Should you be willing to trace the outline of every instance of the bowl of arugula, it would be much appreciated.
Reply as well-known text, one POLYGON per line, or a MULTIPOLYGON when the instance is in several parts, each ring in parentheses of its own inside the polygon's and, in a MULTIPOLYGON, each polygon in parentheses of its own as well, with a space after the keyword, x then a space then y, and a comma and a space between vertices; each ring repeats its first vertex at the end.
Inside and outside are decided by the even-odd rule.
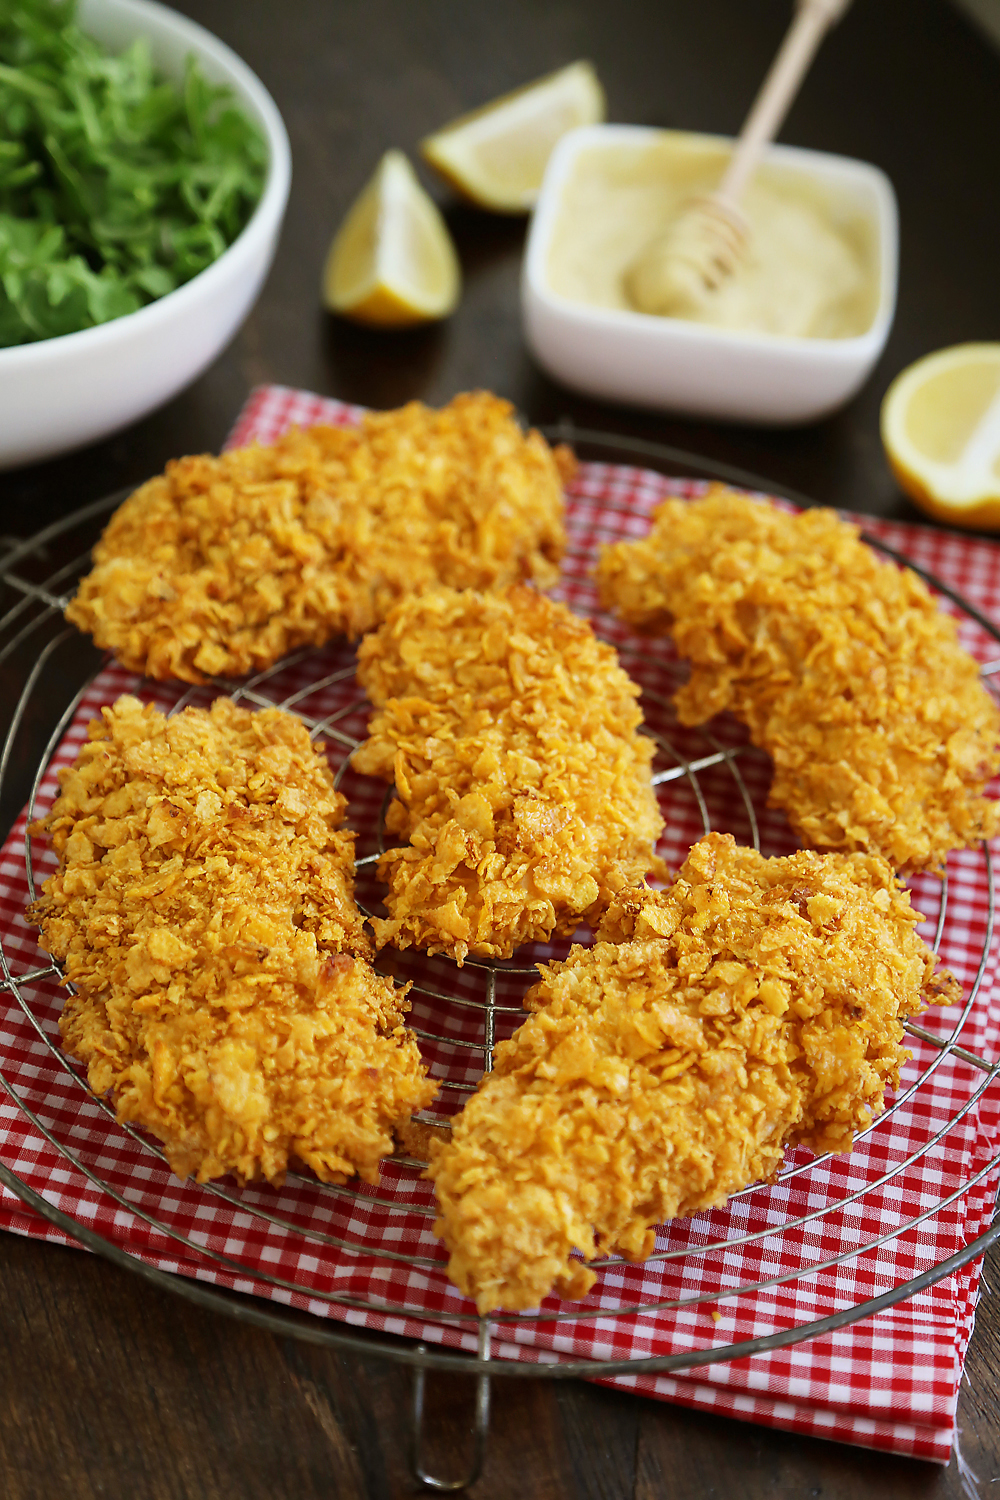
POLYGON ((194 379, 228 344, 253 306, 273 258, 290 186, 290 147, 279 112, 262 84, 236 54, 200 26, 152 0, 22 0, 11 8, 0 3, 0 198, 0 468, 39 460, 95 441, 159 407, 194 379))

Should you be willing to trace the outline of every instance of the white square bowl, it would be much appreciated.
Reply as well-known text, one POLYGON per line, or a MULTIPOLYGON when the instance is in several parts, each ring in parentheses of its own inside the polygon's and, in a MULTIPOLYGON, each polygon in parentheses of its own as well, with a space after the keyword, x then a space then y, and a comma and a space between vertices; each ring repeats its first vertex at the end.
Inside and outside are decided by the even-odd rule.
POLYGON ((582 154, 598 147, 645 151, 658 142, 706 143, 716 148, 732 146, 726 138, 619 125, 582 126, 563 137, 550 158, 530 230, 522 275, 522 309, 527 342, 538 363, 556 380, 587 395, 624 403, 714 419, 777 425, 801 424, 821 418, 845 403, 867 379, 885 344, 895 311, 898 259, 898 213, 890 180, 876 167, 849 158, 786 146, 769 146, 762 159, 775 182, 785 173, 799 181, 805 176, 832 202, 867 225, 877 278, 872 322, 862 334, 844 338, 813 338, 740 331, 625 309, 589 305, 553 291, 548 272, 551 247, 562 206, 563 191, 582 154))

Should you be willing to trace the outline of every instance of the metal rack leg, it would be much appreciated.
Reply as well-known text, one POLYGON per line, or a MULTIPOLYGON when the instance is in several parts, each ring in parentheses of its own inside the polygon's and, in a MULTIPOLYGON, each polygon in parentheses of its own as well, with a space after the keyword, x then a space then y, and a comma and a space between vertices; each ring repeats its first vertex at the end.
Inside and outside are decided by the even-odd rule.
MULTIPOLYGON (((443 1479, 429 1473, 424 1467, 422 1453, 426 1369, 419 1365, 414 1372, 411 1438, 411 1471, 416 1481, 424 1487, 440 1493, 451 1493, 464 1490, 478 1479, 482 1471, 490 1413, 490 1378, 486 1375, 479 1376, 477 1382, 472 1460, 467 1475, 457 1479, 443 1479)), ((489 1360, 491 1336, 489 1321, 484 1318, 479 1321, 478 1352, 480 1360, 489 1360)), ((426 1351, 426 1346, 422 1344, 417 1346, 422 1354, 426 1351)))

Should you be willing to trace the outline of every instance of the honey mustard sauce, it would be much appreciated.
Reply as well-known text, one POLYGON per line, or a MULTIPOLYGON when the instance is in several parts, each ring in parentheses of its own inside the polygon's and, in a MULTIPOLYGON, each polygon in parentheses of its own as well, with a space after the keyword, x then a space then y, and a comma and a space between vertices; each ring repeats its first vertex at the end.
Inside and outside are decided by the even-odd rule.
MULTIPOLYGON (((741 206, 751 224, 752 237, 739 269, 692 316, 692 320, 732 330, 822 339, 850 338, 864 333, 875 317, 878 281, 872 225, 802 170, 762 165, 745 191, 741 206)), ((698 138, 681 136, 646 147, 600 146, 581 153, 562 192, 546 270, 552 291, 571 300, 599 307, 631 310, 624 274, 640 250, 665 229, 691 199, 714 189, 728 159, 725 147, 698 138)))

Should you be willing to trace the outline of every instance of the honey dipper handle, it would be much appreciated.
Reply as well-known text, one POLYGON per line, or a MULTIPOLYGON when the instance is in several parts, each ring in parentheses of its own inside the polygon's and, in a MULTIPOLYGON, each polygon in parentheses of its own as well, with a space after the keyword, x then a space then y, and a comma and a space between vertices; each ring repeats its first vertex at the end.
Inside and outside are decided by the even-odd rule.
POLYGON ((761 150, 777 133, 826 32, 848 8, 851 0, 801 0, 779 51, 747 117, 716 196, 735 205, 756 165, 761 150))

